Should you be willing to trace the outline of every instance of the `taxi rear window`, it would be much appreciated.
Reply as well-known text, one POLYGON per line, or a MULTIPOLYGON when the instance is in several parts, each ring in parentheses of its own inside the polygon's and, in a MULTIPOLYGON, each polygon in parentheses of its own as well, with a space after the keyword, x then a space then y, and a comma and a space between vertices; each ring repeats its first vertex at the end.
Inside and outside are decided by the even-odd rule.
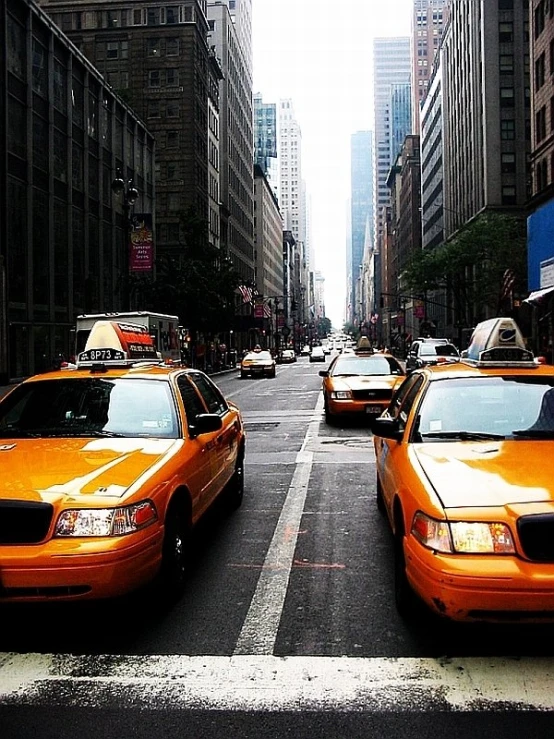
POLYGON ((177 438, 178 427, 173 400, 168 383, 138 379, 102 378, 77 378, 68 380, 39 381, 21 384, 0 403, 0 438, 103 436, 177 438))

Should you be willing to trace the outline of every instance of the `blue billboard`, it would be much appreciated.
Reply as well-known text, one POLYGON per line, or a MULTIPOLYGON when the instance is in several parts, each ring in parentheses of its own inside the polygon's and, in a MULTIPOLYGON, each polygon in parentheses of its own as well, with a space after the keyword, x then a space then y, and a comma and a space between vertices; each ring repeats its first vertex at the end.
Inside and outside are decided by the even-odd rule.
POLYGON ((549 278, 554 257, 554 199, 543 205, 530 215, 527 220, 528 266, 528 283, 529 291, 538 290, 542 287, 548 287, 554 284, 549 278), (541 270, 543 274, 543 284, 541 284, 541 270))

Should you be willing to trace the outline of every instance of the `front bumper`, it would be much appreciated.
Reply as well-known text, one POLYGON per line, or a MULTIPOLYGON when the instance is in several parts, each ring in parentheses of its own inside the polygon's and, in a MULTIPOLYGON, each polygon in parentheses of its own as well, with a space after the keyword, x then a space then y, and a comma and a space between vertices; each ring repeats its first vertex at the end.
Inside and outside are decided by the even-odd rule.
POLYGON ((421 545, 412 535, 405 539, 406 572, 409 582, 416 593, 437 614, 455 621, 532 622, 554 621, 554 564, 531 563, 514 556, 474 555, 446 555, 432 552, 421 545))
POLYGON ((24 546, 0 546, 0 602, 13 602, 67 600, 87 600, 116 597, 135 590, 153 579, 160 568, 163 536, 163 527, 153 526, 125 537, 90 539, 54 539, 40 545, 24 546))
POLYGON ((379 415, 389 406, 390 400, 356 400, 352 399, 342 400, 333 399, 328 396, 327 403, 329 413, 333 415, 363 415, 372 416, 379 415))

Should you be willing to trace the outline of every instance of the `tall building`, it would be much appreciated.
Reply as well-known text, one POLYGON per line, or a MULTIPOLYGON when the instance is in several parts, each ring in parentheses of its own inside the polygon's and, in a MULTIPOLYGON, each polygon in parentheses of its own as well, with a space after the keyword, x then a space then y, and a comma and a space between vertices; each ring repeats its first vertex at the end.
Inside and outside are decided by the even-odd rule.
POLYGON ((302 175, 302 136, 300 126, 295 116, 293 104, 290 99, 280 100, 279 111, 279 142, 278 146, 279 160, 279 199, 285 232, 290 232, 293 238, 285 241, 295 252, 289 256, 289 265, 295 265, 295 281, 289 294, 289 301, 298 305, 298 316, 303 313, 307 287, 302 281, 302 275, 305 262, 305 231, 306 227, 304 206, 305 198, 303 194, 302 175))
POLYGON ((283 233, 281 217, 277 200, 263 170, 257 163, 254 167, 255 201, 255 262, 256 266, 255 283, 259 293, 265 298, 280 298, 283 294, 283 256, 282 252, 283 240, 283 233))
POLYGON ((451 0, 414 0, 413 7, 412 32, 412 107, 413 119, 412 132, 420 134, 420 116, 421 106, 426 96, 433 67, 434 58, 440 46, 440 42, 448 17, 448 13, 451 0))
MULTIPOLYGON (((374 239, 375 261, 375 299, 380 301, 381 289, 381 257, 385 247, 384 232, 387 210, 390 204, 390 191, 386 184, 389 171, 399 151, 393 152, 393 128, 391 124, 393 113, 393 101, 399 97, 399 93, 394 95, 395 86, 410 84, 411 70, 410 37, 397 37, 395 38, 374 38, 373 54, 374 74, 374 178, 374 212, 375 226, 374 239)), ((400 134, 397 128, 395 138, 400 134)), ((405 130, 404 136, 410 132, 405 130)))
POLYGON ((348 277, 347 296, 348 313, 347 320, 351 322, 360 320, 359 311, 360 296, 356 295, 356 287, 359 277, 360 267, 363 261, 366 235, 366 227, 369 222, 371 244, 373 241, 373 135, 371 131, 360 131, 352 134, 350 147, 351 159, 351 180, 350 184, 351 196, 351 247, 348 254, 348 261, 346 267, 348 277))
POLYGON ((445 177, 443 206, 446 237, 479 213, 488 208, 516 211, 523 208, 528 198, 530 139, 529 20, 527 3, 507 3, 503 0, 459 0, 451 5, 450 22, 445 34, 442 50, 443 80, 443 100, 445 127, 443 140, 445 177), (482 74, 460 74, 460 70, 485 70, 482 74))
POLYGON ((147 0, 122 0, 119 4, 109 0, 39 0, 42 6, 113 87, 146 122, 156 139, 156 178, 157 182, 156 239, 158 253, 178 256, 182 248, 180 221, 184 212, 192 209, 209 224, 211 241, 217 245, 220 239, 219 226, 219 83, 222 72, 207 43, 208 24, 206 0, 184 0, 176 6, 155 5, 147 0))
POLYGON ((277 106, 273 103, 264 103, 261 94, 257 92, 254 96, 253 122, 254 126, 254 162, 260 167, 273 189, 276 195, 278 194, 277 138, 277 106))
POLYGON ((246 38, 251 25, 251 0, 221 0, 207 5, 210 34, 209 41, 222 65, 223 77, 220 100, 221 184, 221 198, 223 211, 221 243, 223 247, 229 254, 235 268, 245 281, 254 279, 255 264, 254 255, 254 187, 253 172, 254 150, 252 86, 251 41, 246 38))
POLYGON ((421 205, 422 237, 422 248, 432 248, 443 243, 444 239, 444 219, 443 196, 444 178, 443 133, 444 122, 443 111, 442 76, 442 67, 440 63, 435 63, 435 71, 429 82, 428 93, 424 100, 421 111, 421 155, 422 201, 421 205))
MULTIPOLYGON (((0 383, 50 369, 53 356, 74 354, 74 322, 77 314, 126 309, 123 286, 128 286, 128 272, 151 265, 135 263, 129 242, 129 213, 112 188, 118 168, 127 184, 131 179, 139 192, 133 213, 153 214, 154 204, 154 141, 146 126, 51 20, 33 1, 29 0, 9 0, 0 5, 0 24, 7 42, 0 47, 0 126, 4 134, 0 139, 0 169, 5 195, 0 201, 0 383)), ((86 15, 74 7, 70 20, 87 24, 86 15)))
POLYGON ((391 86, 390 119, 390 150, 391 160, 392 162, 404 145, 406 136, 411 133, 412 116, 411 87, 409 83, 396 83, 391 86))

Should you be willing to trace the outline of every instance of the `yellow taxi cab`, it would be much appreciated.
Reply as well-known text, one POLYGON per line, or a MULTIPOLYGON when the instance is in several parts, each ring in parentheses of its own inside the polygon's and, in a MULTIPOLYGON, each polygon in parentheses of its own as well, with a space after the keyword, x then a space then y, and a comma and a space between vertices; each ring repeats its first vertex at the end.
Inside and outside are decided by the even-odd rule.
POLYGON ((411 615, 421 600, 438 615, 457 621, 554 621, 554 367, 538 364, 527 349, 517 324, 510 318, 495 318, 477 325, 466 354, 457 364, 447 363, 414 371, 396 392, 386 413, 371 423, 376 454, 377 504, 390 521, 395 543, 395 596, 397 608, 404 615, 411 615))
POLYGON ((266 377, 275 378, 276 374, 276 361, 268 350, 262 350, 258 344, 252 352, 248 352, 241 361, 241 378, 252 377, 266 377))
POLYGON ((335 357, 326 371, 322 370, 318 373, 323 379, 324 410, 326 423, 331 423, 339 417, 358 415, 374 416, 382 413, 389 404, 395 387, 404 380, 405 372, 402 366, 392 354, 374 353, 366 336, 361 338, 355 351, 347 354, 343 353, 335 357))
POLYGON ((184 587, 191 529, 216 498, 224 495, 231 507, 239 506, 243 498, 245 437, 241 414, 203 372, 161 362, 146 327, 100 320, 93 328, 84 351, 78 356, 77 367, 35 376, 17 386, 0 400, 0 456, 3 478, 0 500, 0 602, 107 598, 130 592, 153 580, 170 598, 179 595, 184 587))

